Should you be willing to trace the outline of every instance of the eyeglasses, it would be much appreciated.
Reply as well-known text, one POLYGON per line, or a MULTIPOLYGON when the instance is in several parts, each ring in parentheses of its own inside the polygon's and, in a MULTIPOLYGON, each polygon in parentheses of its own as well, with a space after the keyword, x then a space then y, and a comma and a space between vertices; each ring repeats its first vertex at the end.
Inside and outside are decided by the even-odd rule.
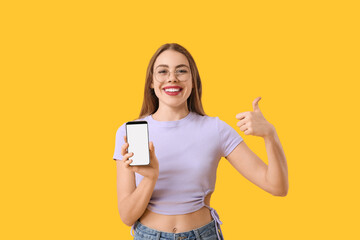
MULTIPOLYGON (((159 82, 163 82, 167 80, 170 76, 170 72, 168 68, 164 67, 160 67, 156 69, 154 75, 155 75, 155 79, 159 81, 159 82)), ((180 68, 176 69, 175 74, 176 78, 180 81, 188 81, 186 80, 190 79, 190 70, 188 69, 189 68, 184 66, 182 67, 178 67, 180 68)))

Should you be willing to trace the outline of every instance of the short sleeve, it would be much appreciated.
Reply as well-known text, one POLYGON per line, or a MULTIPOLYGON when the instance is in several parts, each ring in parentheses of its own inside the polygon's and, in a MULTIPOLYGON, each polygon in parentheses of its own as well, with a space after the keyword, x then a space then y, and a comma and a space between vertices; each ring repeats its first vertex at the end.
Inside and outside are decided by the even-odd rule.
POLYGON ((229 125, 228 124, 217 117, 216 118, 217 122, 217 126, 219 134, 219 141, 221 152, 221 156, 223 157, 227 157, 235 148, 235 147, 243 141, 243 139, 236 130, 229 125))
POLYGON ((124 138, 124 137, 126 134, 125 127, 125 123, 119 127, 116 133, 115 144, 115 149, 113 157, 114 160, 120 160, 122 159, 121 150, 122 145, 125 143, 124 138))

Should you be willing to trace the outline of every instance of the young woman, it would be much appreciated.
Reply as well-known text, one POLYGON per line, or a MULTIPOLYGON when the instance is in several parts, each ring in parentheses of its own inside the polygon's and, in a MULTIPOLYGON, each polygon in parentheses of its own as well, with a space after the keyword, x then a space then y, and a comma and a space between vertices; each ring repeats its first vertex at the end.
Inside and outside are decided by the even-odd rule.
POLYGON ((116 162, 117 168, 117 181, 118 207, 121 219, 127 226, 131 226, 131 236, 135 232, 135 240, 150 239, 200 239, 209 240, 216 239, 223 240, 223 235, 220 228, 221 222, 217 213, 210 205, 210 198, 215 189, 216 171, 220 158, 224 157, 247 179, 261 188, 275 196, 286 196, 288 188, 287 166, 285 156, 274 126, 264 118, 258 106, 259 97, 253 101, 254 112, 248 112, 240 113, 235 117, 240 120, 237 125, 246 135, 250 134, 264 138, 269 162, 268 166, 254 153, 247 146, 240 135, 229 125, 217 117, 210 117, 205 114, 201 101, 202 87, 200 77, 194 60, 188 51, 180 45, 173 43, 161 46, 155 53, 151 59, 147 70, 143 104, 139 118, 134 121, 147 121, 149 129, 150 164, 146 166, 130 166, 132 153, 126 152, 129 145, 126 138, 125 123, 118 128, 116 135, 115 152, 113 158, 116 162))

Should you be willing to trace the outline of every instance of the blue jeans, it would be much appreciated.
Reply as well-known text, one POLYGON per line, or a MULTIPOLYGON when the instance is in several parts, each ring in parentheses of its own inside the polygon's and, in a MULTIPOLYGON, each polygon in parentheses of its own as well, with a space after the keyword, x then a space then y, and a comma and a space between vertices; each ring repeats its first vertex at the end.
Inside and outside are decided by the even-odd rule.
POLYGON ((135 224, 134 230, 135 232, 135 236, 134 240, 224 240, 222 235, 220 231, 219 232, 221 239, 218 239, 215 224, 217 223, 213 219, 211 222, 199 228, 186 232, 175 233, 165 232, 159 231, 148 227, 142 224, 138 220, 135 224))

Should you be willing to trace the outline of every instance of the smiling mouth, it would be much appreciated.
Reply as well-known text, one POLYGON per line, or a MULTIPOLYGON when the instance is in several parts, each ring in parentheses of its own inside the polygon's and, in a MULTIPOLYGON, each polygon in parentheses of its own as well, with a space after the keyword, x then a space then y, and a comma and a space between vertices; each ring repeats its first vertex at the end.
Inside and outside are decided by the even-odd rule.
POLYGON ((175 92, 181 92, 182 90, 182 88, 172 88, 174 89, 170 88, 166 88, 168 89, 162 89, 166 92, 170 92, 172 93, 175 92))
POLYGON ((180 94, 181 91, 182 93, 182 89, 177 88, 173 89, 169 88, 170 89, 163 89, 166 94, 170 96, 176 96, 180 94))

